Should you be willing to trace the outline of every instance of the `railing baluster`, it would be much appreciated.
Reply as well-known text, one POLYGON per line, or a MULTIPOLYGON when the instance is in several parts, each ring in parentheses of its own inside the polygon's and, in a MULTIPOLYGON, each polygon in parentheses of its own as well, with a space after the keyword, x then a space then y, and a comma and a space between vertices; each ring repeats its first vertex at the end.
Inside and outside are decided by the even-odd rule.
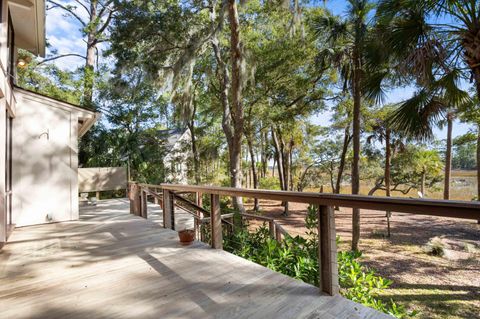
POLYGON ((174 204, 174 200, 171 191, 164 189, 163 192, 163 214, 164 228, 168 228, 174 230, 175 230, 175 225, 174 204))
POLYGON ((146 218, 147 218, 147 210, 148 208, 147 203, 147 194, 143 188, 142 187, 140 192, 141 196, 141 217, 146 218))
POLYGON ((223 249, 222 226, 221 216, 220 203, 220 199, 219 195, 211 194, 211 217, 210 221, 211 229, 211 240, 212 248, 219 249, 223 249))
POLYGON ((338 273, 336 242, 335 220, 333 207, 329 206, 320 206, 318 216, 319 253, 319 285, 321 292, 330 295, 334 295, 339 292, 338 273))
POLYGON ((275 239, 274 221, 272 220, 271 220, 268 222, 269 226, 269 233, 271 238, 274 239, 275 239))

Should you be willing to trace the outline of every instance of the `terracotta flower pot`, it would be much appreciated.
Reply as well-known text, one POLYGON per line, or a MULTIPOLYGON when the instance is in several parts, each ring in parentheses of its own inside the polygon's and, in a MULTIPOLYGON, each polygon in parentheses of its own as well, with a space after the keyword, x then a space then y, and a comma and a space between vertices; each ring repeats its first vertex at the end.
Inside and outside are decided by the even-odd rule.
POLYGON ((190 229, 186 229, 178 232, 179 239, 181 244, 184 245, 190 245, 194 240, 195 235, 195 231, 190 229))

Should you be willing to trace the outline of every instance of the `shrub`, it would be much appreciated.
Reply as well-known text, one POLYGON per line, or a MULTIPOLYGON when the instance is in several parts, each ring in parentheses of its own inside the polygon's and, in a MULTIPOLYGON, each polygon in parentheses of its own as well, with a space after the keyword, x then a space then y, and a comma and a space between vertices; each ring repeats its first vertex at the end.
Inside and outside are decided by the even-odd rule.
MULTIPOLYGON (((286 236, 280 243, 270 237, 268 229, 265 225, 250 233, 246 227, 241 227, 231 234, 225 237, 224 249, 239 256, 267 267, 273 270, 314 285, 318 285, 318 266, 317 207, 310 206, 305 221, 307 229, 306 237, 296 236, 297 237, 286 236)), ((409 313, 402 307, 392 301, 384 302, 378 298, 380 292, 391 285, 392 281, 376 275, 374 271, 361 264, 358 260, 361 256, 361 252, 339 252, 338 256, 340 292, 344 297, 401 319, 415 314, 409 313)))
POLYGON ((262 189, 276 190, 280 190, 280 186, 279 179, 276 177, 264 177, 259 180, 259 188, 262 189))
POLYGON ((437 237, 433 237, 427 244, 425 248, 426 253, 433 256, 443 257, 445 254, 445 245, 441 240, 441 239, 437 237))

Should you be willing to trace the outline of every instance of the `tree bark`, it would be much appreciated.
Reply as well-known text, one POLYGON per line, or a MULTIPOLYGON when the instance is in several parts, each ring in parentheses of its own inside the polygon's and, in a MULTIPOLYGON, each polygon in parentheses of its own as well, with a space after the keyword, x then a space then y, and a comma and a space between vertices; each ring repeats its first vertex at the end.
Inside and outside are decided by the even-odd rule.
MULTIPOLYGON (((391 131, 387 126, 385 133, 385 171, 384 175, 386 192, 386 196, 389 197, 391 196, 390 191, 391 183, 390 179, 391 175, 391 143, 391 131)), ((390 231, 390 221, 391 213, 390 211, 386 211, 387 225, 387 235, 389 238, 391 234, 390 231)))
POLYGON ((476 150, 477 170, 477 200, 480 201, 480 124, 478 124, 477 131, 477 146, 476 150))
POLYGON ((425 197, 425 189, 426 177, 426 173, 427 172, 423 171, 421 177, 421 191, 422 197, 425 197))
MULTIPOLYGON (((353 151, 352 172, 351 176, 352 182, 352 194, 359 194, 360 184, 359 170, 360 152, 360 123, 361 101, 360 80, 361 64, 358 52, 358 48, 355 48, 353 58, 354 62, 353 83, 353 98, 354 102, 353 109, 353 151)), ((352 250, 357 252, 360 238, 360 210, 355 208, 354 207, 352 214, 352 250)))
MULTIPOLYGON (((246 139, 247 139, 247 142, 250 155, 251 167, 252 174, 253 180, 253 187, 254 189, 258 189, 258 174, 256 166, 256 160, 254 151, 253 146, 253 140, 252 142, 253 137, 252 134, 249 134, 246 139)), ((254 200, 254 205, 253 210, 257 212, 258 211, 260 210, 258 197, 257 199, 256 197, 254 200)))
MULTIPOLYGON (((285 147, 284 142, 281 136, 280 137, 272 126, 272 139, 274 143, 275 153, 277 160, 277 165, 278 171, 281 190, 288 190, 288 173, 287 169, 288 163, 287 165, 288 157, 285 153, 285 147)), ((288 202, 281 202, 284 207, 284 211, 283 215, 288 216, 289 209, 288 202)))
POLYGON ((196 103, 195 98, 194 96, 193 107, 193 108, 190 120, 188 121, 188 125, 187 125, 191 135, 191 147, 193 158, 195 183, 198 185, 200 184, 200 160, 197 148, 196 138, 195 131, 195 127, 196 103))
POLYGON ((451 113, 447 113, 447 137, 446 146, 445 165, 445 169, 444 192, 444 199, 447 200, 450 198, 450 181, 451 177, 452 155, 452 140, 453 120, 453 116, 455 116, 451 113))
POLYGON ((93 106, 93 98, 94 76, 95 76, 94 71, 96 51, 96 45, 98 40, 97 29, 96 27, 93 27, 98 19, 97 10, 97 0, 91 0, 90 5, 89 30, 87 36, 87 41, 86 60, 84 74, 83 104, 87 106, 93 106))
POLYGON ((351 134, 350 136, 349 127, 345 128, 343 146, 340 161, 339 166, 336 183, 335 187, 336 188, 332 191, 337 194, 340 194, 341 184, 342 179, 345 166, 346 156, 351 139, 351 134))
MULTIPOLYGON (((233 132, 229 145, 230 172, 231 174, 231 186, 237 188, 241 187, 242 183, 241 157, 244 121, 244 113, 242 100, 243 84, 243 72, 242 72, 244 61, 241 45, 239 20, 238 11, 236 0, 229 0, 228 5, 228 15, 230 26, 230 56, 232 71, 232 76, 231 95, 232 102, 230 115, 232 120, 233 132)), ((241 197, 233 197, 234 209, 244 212, 243 202, 241 197)))

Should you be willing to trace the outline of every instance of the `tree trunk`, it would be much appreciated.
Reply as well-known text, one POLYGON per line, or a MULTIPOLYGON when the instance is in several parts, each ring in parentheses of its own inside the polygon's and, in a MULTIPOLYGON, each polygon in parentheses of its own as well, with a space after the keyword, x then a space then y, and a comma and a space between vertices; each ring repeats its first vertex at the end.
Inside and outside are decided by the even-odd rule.
MULTIPOLYGON (((390 174, 391 156, 391 147, 390 143, 391 135, 391 130, 388 128, 386 128, 385 137, 385 171, 384 178, 385 180, 386 196, 389 197, 391 196, 390 191, 391 181, 390 183, 391 172, 390 174)), ((390 221, 391 213, 390 211, 386 211, 387 225, 387 237, 390 237, 391 233, 390 232, 390 221)))
POLYGON ((260 138, 261 146, 260 144, 261 150, 261 177, 264 178, 266 177, 268 160, 267 157, 266 151, 267 141, 267 133, 262 131, 260 134, 261 136, 261 140, 260 138))
MULTIPOLYGON (((288 182, 287 178, 288 174, 286 161, 288 161, 288 156, 285 156, 284 147, 284 143, 281 137, 276 133, 274 128, 272 126, 272 139, 274 143, 275 153, 277 160, 277 164, 280 184, 281 190, 288 190, 288 182)), ((284 207, 284 211, 283 215, 288 216, 288 202, 281 202, 284 207)))
MULTIPOLYGON (((352 194, 359 194, 360 184, 359 170, 360 152, 360 122, 361 102, 360 79, 361 66, 358 54, 358 50, 354 50, 354 57, 353 92, 354 105, 353 106, 353 151, 352 172, 351 176, 352 182, 352 194)), ((352 215, 352 250, 357 252, 360 238, 360 210, 355 208, 354 207, 352 215)))
MULTIPOLYGON (((252 174, 253 180, 253 187, 254 189, 258 189, 258 175, 256 165, 256 160, 254 151, 253 147, 253 143, 252 141, 253 137, 250 133, 247 138, 247 142, 250 155, 251 165, 252 174)), ((258 198, 254 198, 254 206, 253 210, 257 212, 260 208, 259 207, 259 202, 258 198)))
POLYGON ((343 145, 339 166, 336 183, 335 188, 333 191, 336 194, 340 194, 341 184, 342 179, 345 166, 346 156, 351 139, 351 137, 349 131, 349 127, 345 128, 345 129, 343 145))
POLYGON ((195 182, 198 186, 201 182, 200 175, 200 160, 197 148, 196 138, 195 131, 195 119, 197 107, 196 100, 194 94, 192 104, 193 102, 193 107, 190 120, 188 121, 188 125, 187 125, 191 135, 191 147, 193 158, 194 174, 195 182))
POLYGON ((87 41, 86 60, 84 74, 83 104, 87 106, 93 106, 93 97, 94 75, 95 77, 94 71, 96 51, 97 38, 97 34, 96 27, 93 27, 99 17, 97 15, 97 0, 90 0, 90 9, 89 22, 90 30, 87 35, 87 41))
MULTIPOLYGON (((280 185, 281 190, 285 190, 284 185, 284 180, 285 180, 284 176, 284 172, 283 167, 284 169, 283 162, 283 154, 281 151, 280 142, 276 133, 273 127, 272 128, 272 139, 275 151, 275 155, 276 159, 278 174, 280 185)), ((275 164, 274 162, 274 166, 275 168, 275 164)))
POLYGON ((477 200, 480 201, 480 125, 479 123, 477 130, 477 142, 476 155, 477 165, 476 163, 477 169, 477 200))
POLYGON ((448 112, 447 117, 447 134, 445 162, 445 169, 444 192, 444 199, 447 200, 450 198, 450 181, 451 177, 452 155, 452 140, 453 118, 453 114, 448 112))
POLYGON ((426 173, 427 172, 423 171, 421 177, 421 191, 422 197, 425 197, 425 185, 426 177, 426 173))
POLYGON ((272 171, 272 176, 274 179, 275 175, 275 168, 277 161, 277 159, 276 154, 273 160, 272 171))
MULTIPOLYGON (((244 62, 241 45, 239 20, 236 0, 229 0, 228 5, 228 16, 230 24, 230 56, 232 71, 232 83, 231 87, 232 111, 230 114, 232 116, 233 132, 233 136, 229 149, 230 157, 231 187, 241 187, 242 180, 241 159, 241 152, 243 135, 244 121, 244 113, 242 100, 243 84, 243 80, 244 76, 242 71, 244 62)), ((233 197, 234 209, 244 212, 243 202, 241 197, 233 197)))

